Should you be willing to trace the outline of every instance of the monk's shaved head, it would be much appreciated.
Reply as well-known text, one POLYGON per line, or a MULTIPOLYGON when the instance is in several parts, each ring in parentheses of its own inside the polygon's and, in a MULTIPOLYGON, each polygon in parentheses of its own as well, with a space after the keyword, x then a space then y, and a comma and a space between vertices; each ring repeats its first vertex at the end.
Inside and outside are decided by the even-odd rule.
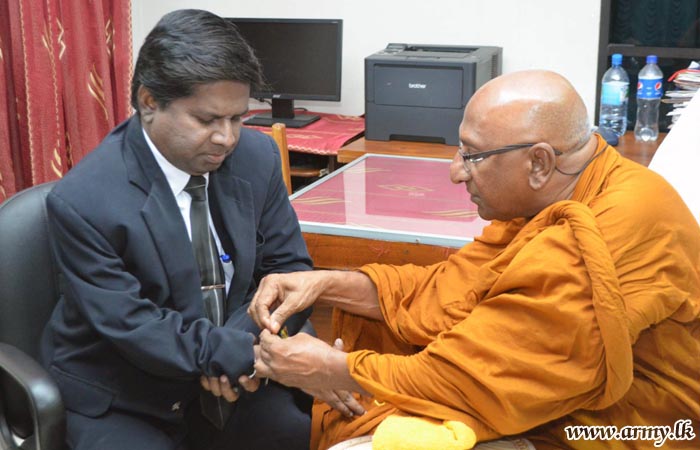
POLYGON ((546 141, 556 148, 566 151, 576 148, 582 144, 590 133, 587 111, 582 99, 570 83, 562 76, 554 72, 539 70, 531 70, 507 74, 494 79, 487 83, 473 95, 465 113, 466 122, 475 125, 471 128, 482 134, 490 134, 490 136, 478 136, 477 141, 492 144, 489 140, 494 138, 507 144, 546 141))
POLYGON ((474 161, 457 156, 450 172, 453 182, 464 182, 473 202, 477 204, 480 217, 487 219, 509 220, 518 217, 531 217, 554 202, 570 198, 579 175, 593 156, 597 141, 592 135, 586 108, 580 96, 568 80, 553 71, 532 70, 511 73, 495 78, 482 86, 472 97, 466 109, 459 133, 463 155, 488 155, 474 161))

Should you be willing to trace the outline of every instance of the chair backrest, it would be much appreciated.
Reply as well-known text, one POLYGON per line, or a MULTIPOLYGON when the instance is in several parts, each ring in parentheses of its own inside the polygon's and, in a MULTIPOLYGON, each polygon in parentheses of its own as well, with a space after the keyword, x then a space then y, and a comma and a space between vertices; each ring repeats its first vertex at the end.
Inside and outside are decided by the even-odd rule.
MULTIPOLYGON (((0 205, 0 341, 18 348, 36 360, 38 359, 40 337, 58 299, 57 270, 49 244, 46 204, 46 195, 54 187, 52 182, 29 188, 14 195, 0 205)), ((22 436, 30 434, 34 426, 24 391, 7 377, 0 375, 0 406, 5 405, 5 413, 16 432, 22 436)))
POLYGON ((15 346, 34 358, 38 356, 39 340, 44 327, 56 303, 58 294, 57 283, 57 269, 52 256, 49 244, 46 204, 46 196, 55 183, 51 182, 29 188, 16 194, 0 205, 0 341, 15 346))
POLYGON ((288 194, 291 195, 292 191, 292 187, 290 169, 289 152, 288 148, 285 123, 280 123, 273 124, 269 133, 275 141, 279 149, 281 157, 282 171, 283 179, 287 188, 288 194))

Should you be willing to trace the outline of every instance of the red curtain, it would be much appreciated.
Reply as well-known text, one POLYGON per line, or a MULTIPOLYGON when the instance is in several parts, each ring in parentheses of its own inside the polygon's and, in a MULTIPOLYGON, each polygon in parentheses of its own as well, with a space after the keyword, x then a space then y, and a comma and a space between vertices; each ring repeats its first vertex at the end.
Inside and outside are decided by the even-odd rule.
POLYGON ((0 201, 26 187, 60 178, 76 163, 100 142, 111 129, 130 114, 129 93, 132 64, 131 13, 130 0, 1 0, 0 5, 0 201))

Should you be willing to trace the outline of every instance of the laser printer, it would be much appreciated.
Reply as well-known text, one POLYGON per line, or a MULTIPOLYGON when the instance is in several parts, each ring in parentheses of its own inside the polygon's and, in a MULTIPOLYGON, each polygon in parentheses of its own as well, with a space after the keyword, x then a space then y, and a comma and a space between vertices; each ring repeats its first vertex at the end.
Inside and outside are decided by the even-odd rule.
POLYGON ((502 58, 502 48, 491 46, 464 46, 391 43, 383 49, 365 58, 365 138, 369 140, 406 140, 444 143, 450 145, 458 145, 458 129, 462 119, 464 108, 475 91, 489 80, 501 74, 502 58))

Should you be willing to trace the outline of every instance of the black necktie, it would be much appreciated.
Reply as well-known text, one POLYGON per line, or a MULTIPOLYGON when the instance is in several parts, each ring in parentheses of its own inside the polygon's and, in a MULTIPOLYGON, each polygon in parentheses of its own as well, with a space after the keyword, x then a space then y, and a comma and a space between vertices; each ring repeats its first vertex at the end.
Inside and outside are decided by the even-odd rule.
POLYGON ((219 326, 223 325, 225 293, 225 288, 222 270, 216 245, 209 226, 208 202, 206 196, 206 179, 202 176, 192 176, 186 186, 185 191, 189 193, 192 198, 190 212, 192 243, 196 259, 199 267, 204 305, 205 315, 214 325, 219 326))
MULTIPOLYGON (((218 252, 209 224, 208 204, 206 194, 206 179, 202 176, 192 176, 186 186, 185 191, 189 193, 192 199, 190 213, 192 244, 199 269, 201 280, 201 286, 205 316, 216 326, 222 326, 224 321, 225 301, 225 289, 224 278, 218 252)), ((204 392, 200 399, 202 414, 219 429, 223 428, 231 412, 230 405, 224 400, 216 397, 209 393, 204 392)))

